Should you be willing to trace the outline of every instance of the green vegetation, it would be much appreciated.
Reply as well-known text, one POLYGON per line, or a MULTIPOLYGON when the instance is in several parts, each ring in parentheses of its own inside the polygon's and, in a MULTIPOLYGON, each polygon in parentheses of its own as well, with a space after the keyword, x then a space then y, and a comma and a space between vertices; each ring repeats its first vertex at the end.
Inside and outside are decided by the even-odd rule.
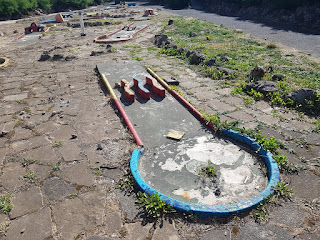
POLYGON ((52 166, 52 170, 55 171, 60 171, 61 169, 61 165, 60 164, 56 164, 52 166))
POLYGON ((245 103, 249 105, 256 101, 263 99, 270 102, 272 105, 289 107, 306 112, 310 114, 319 114, 320 97, 316 95, 313 100, 309 101, 307 107, 295 104, 287 95, 294 90, 303 88, 320 89, 320 64, 311 60, 304 56, 286 54, 279 48, 272 43, 262 43, 252 39, 243 33, 223 27, 211 23, 190 18, 177 17, 172 25, 166 28, 165 32, 172 40, 170 47, 166 46, 159 49, 159 53, 175 57, 181 59, 188 64, 193 64, 192 67, 200 72, 205 76, 217 80, 231 80, 228 85, 236 87, 231 93, 236 94, 246 95, 250 97, 245 99, 245 103), (256 65, 264 66, 268 70, 261 80, 271 81, 273 74, 281 74, 286 77, 278 81, 275 79, 275 84, 280 90, 272 94, 265 94, 246 88, 247 84, 254 81, 247 76, 256 65), (205 55, 206 59, 212 62, 208 65, 203 62, 199 64, 195 64, 192 55, 193 50, 205 55))
POLYGON ((7 19, 13 17, 17 17, 28 14, 28 12, 39 8, 43 10, 52 10, 59 11, 71 9, 78 9, 86 7, 93 4, 100 4, 109 0, 1 0, 0 9, 0 19, 7 19))
POLYGON ((30 165, 36 162, 37 161, 33 158, 23 158, 22 161, 22 163, 21 163, 23 167, 29 166, 30 165))
POLYGON ((13 196, 10 194, 6 194, 8 195, 1 195, 0 198, 0 213, 8 213, 10 212, 12 208, 12 204, 10 202, 10 198, 13 196))
POLYGON ((211 161, 209 159, 207 165, 207 166, 202 168, 200 171, 200 175, 201 175, 208 178, 212 178, 216 177, 218 172, 217 171, 214 167, 211 161))
POLYGON ((52 143, 52 147, 59 147, 63 145, 63 142, 61 141, 55 141, 52 143))
POLYGON ((22 177, 24 178, 28 181, 32 183, 34 183, 38 181, 38 178, 36 172, 31 171, 29 172, 22 177))
POLYGON ((160 195, 157 193, 149 195, 147 193, 139 192, 138 193, 138 197, 137 204, 138 202, 140 208, 142 208, 146 211, 148 215, 154 218, 160 218, 164 215, 168 213, 172 213, 176 212, 171 205, 167 204, 163 201, 160 199, 160 195))
POLYGON ((287 184, 282 182, 279 182, 276 186, 274 190, 274 194, 265 199, 259 203, 257 207, 250 212, 250 215, 258 222, 263 222, 268 220, 268 215, 269 209, 272 204, 274 204, 281 199, 285 200, 290 200, 292 194, 292 190, 288 188, 287 189, 287 184))

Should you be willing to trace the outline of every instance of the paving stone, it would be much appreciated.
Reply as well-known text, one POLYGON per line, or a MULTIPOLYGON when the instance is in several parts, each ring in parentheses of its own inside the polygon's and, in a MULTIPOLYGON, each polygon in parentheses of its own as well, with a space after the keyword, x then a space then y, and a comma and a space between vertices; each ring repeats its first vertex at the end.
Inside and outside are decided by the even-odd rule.
POLYGON ((184 89, 200 88, 201 87, 201 83, 194 81, 183 81, 185 82, 180 82, 180 85, 178 85, 184 89))
POLYGON ((228 116, 235 119, 236 120, 247 122, 249 121, 253 121, 254 119, 255 118, 250 115, 242 111, 235 111, 226 115, 228 116))
POLYGON ((138 204, 136 204, 136 197, 133 195, 126 194, 125 192, 118 190, 116 190, 117 196, 119 200, 121 209, 126 218, 130 219, 134 219, 138 217, 140 215, 141 211, 138 204))
POLYGON ((25 152, 21 154, 21 158, 31 158, 35 159, 38 162, 44 164, 55 165, 59 160, 56 155, 51 145, 49 145, 35 149, 30 150, 25 152))
POLYGON ((226 112, 230 112, 236 110, 236 107, 230 105, 220 101, 221 100, 215 99, 214 100, 208 101, 207 104, 211 107, 217 111, 221 113, 226 112))
POLYGON ((78 147, 76 143, 72 142, 66 142, 68 143, 63 143, 63 145, 62 146, 58 148, 59 152, 61 153, 64 160, 64 161, 69 162, 77 160, 81 160, 84 158, 81 153, 81 148, 78 147))
POLYGON ((2 132, 6 132, 5 133, 9 132, 13 130, 16 124, 16 122, 14 121, 8 121, 10 122, 6 122, 3 127, 2 132))
POLYGON ((311 201, 317 198, 319 198, 320 194, 320 187, 319 189, 320 184, 320 180, 319 176, 314 175, 312 172, 308 171, 304 170, 306 171, 300 171, 298 175, 294 175, 290 176, 290 182, 288 186, 290 188, 294 189, 294 196, 298 197, 299 198, 304 199, 308 201, 311 201))
POLYGON ((90 165, 91 166, 94 168, 98 168, 105 164, 106 164, 104 159, 102 155, 98 154, 97 151, 98 151, 96 145, 94 145, 84 150, 84 151, 86 155, 90 165))
POLYGON ((69 126, 65 125, 67 126, 60 126, 58 131, 57 131, 50 133, 50 136, 53 141, 69 141, 73 134, 76 134, 75 130, 69 126))
POLYGON ((44 195, 46 196, 49 201, 53 201, 60 200, 70 195, 71 194, 76 194, 77 192, 76 187, 68 183, 57 177, 52 177, 54 178, 47 179, 43 185, 42 187, 44 195))
POLYGON ((299 131, 303 131, 312 130, 314 127, 314 125, 303 121, 293 120, 291 121, 290 122, 290 123, 295 129, 299 131))
POLYGON ((11 222, 10 227, 6 235, 6 239, 11 240, 27 240, 25 239, 40 240, 49 239, 53 235, 51 217, 51 212, 49 208, 45 208, 36 212, 16 219, 11 222))
POLYGON ((270 104, 264 101, 258 101, 252 105, 252 108, 257 109, 265 113, 271 114, 273 110, 273 108, 269 105, 270 104))
POLYGON ((36 127, 35 130, 41 133, 51 133, 58 130, 61 125, 57 123, 50 121, 43 123, 36 127))
POLYGON ((6 189, 10 191, 13 191, 25 185, 25 180, 24 182, 23 177, 26 173, 26 169, 22 167, 20 163, 10 162, 8 163, 7 163, 3 169, 3 173, 2 176, 0 176, 2 186, 6 189))
POLYGON ((243 124, 238 125, 242 128, 249 129, 255 129, 258 125, 258 123, 254 121, 250 121, 252 122, 248 122, 243 124))
POLYGON ((9 214, 10 218, 12 219, 25 215, 25 214, 32 213, 38 210, 43 207, 42 195, 39 188, 35 186, 33 186, 27 190, 14 195, 14 196, 11 201, 13 206, 13 207, 9 214))
POLYGON ((234 105, 240 107, 244 106, 244 102, 243 98, 239 97, 232 96, 230 97, 223 97, 219 99, 229 104, 234 105))
POLYGON ((242 226, 241 225, 240 230, 237 236, 238 239, 255 240, 267 240, 271 239, 284 240, 292 239, 293 237, 285 230, 279 227, 274 226, 270 224, 262 225, 260 225, 254 222, 249 222, 242 226))
POLYGON ((212 229, 208 231, 207 231, 202 234, 200 239, 203 240, 209 240, 207 239, 214 240, 230 240, 230 230, 228 229, 212 229))
POLYGON ((100 236, 91 236, 85 239, 86 240, 115 240, 113 238, 109 238, 100 236))
POLYGON ((71 164, 67 166, 62 167, 61 171, 60 171, 56 174, 61 177, 63 179, 68 182, 74 183, 78 185, 89 186, 93 185, 95 181, 90 169, 89 168, 87 163, 83 161, 83 162, 71 164))
POLYGON ((273 125, 278 123, 279 121, 278 119, 270 115, 262 115, 258 117, 257 116, 257 120, 263 122, 268 125, 273 125))
POLYGON ((175 228, 173 224, 168 222, 169 221, 165 220, 164 219, 162 227, 158 226, 157 227, 153 235, 152 240, 161 240, 165 239, 170 240, 178 240, 180 239, 178 233, 178 232, 175 228))
MULTIPOLYGON (((104 210, 105 192, 102 190, 98 191, 93 191, 82 194, 75 198, 71 199, 67 199, 62 202, 56 204, 52 206, 53 216, 54 221, 56 224, 57 231, 62 239, 75 239, 78 235, 84 231, 86 231, 102 225, 104 220, 105 219, 106 224, 111 226, 118 223, 119 219, 114 216, 110 216, 110 218, 105 218, 104 215, 104 210)), ((117 228, 118 229, 122 228, 121 227, 117 228)), ((120 223, 121 225, 121 218, 120 223)))
POLYGON ((271 211, 269 217, 270 221, 287 225, 288 227, 295 228, 301 227, 303 223, 304 215, 305 215, 301 210, 298 205, 289 202, 271 211))
POLYGON ((222 95, 230 95, 232 91, 232 88, 220 88, 222 89, 218 89, 214 92, 216 92, 222 95))
POLYGON ((21 151, 29 149, 31 149, 39 147, 50 144, 50 143, 47 138, 43 136, 38 136, 40 137, 34 137, 27 140, 18 141, 11 144, 12 149, 18 152, 21 151))
POLYGON ((21 140, 26 139, 32 136, 32 131, 28 129, 19 127, 16 127, 14 130, 14 134, 12 138, 10 139, 13 141, 21 140))
POLYGON ((3 163, 3 159, 4 161, 5 157, 7 150, 6 148, 0 148, 0 165, 4 164, 3 163))
POLYGON ((121 230, 122 225, 122 221, 121 217, 120 212, 116 211, 118 212, 113 212, 106 214, 104 222, 103 231, 104 234, 107 235, 119 235, 119 231, 121 230))
POLYGON ((126 230, 127 234, 124 238, 124 239, 133 240, 131 239, 140 240, 144 240, 148 237, 150 229, 152 226, 152 224, 143 224, 142 222, 138 221, 138 222, 126 224, 124 226, 126 230))
POLYGON ((90 122, 86 122, 76 123, 75 126, 76 129, 79 137, 84 143, 89 144, 100 142, 104 139, 105 139, 105 123, 96 123, 92 121, 88 121, 90 122))
POLYGON ((26 99, 28 97, 28 93, 20 93, 22 94, 11 95, 7 95, 3 97, 3 100, 6 101, 17 101, 26 99))
POLYGON ((39 182, 42 182, 51 175, 52 169, 52 167, 48 166, 41 165, 35 164, 29 165, 29 170, 36 173, 37 178, 39 182))
POLYGON ((313 133, 309 133, 306 138, 307 142, 314 145, 320 145, 320 140, 319 133, 311 132, 313 133))

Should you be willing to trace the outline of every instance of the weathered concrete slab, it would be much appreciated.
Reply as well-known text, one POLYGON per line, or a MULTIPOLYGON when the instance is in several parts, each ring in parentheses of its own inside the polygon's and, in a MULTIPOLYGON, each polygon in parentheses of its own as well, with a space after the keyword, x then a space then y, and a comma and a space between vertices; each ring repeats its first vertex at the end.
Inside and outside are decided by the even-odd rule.
POLYGON ((35 149, 30 150, 23 153, 22 153, 20 157, 23 158, 31 158, 35 159, 39 163, 52 165, 56 164, 59 160, 54 151, 51 145, 49 145, 35 149))
POLYGON ((39 188, 35 186, 33 186, 27 190, 17 194, 12 198, 12 203, 13 207, 9 215, 10 215, 11 220, 12 219, 22 216, 26 214, 35 212, 36 211, 42 207, 43 205, 42 195, 39 188))
POLYGON ((180 240, 177 229, 175 229, 174 225, 168 221, 166 220, 164 220, 162 225, 156 227, 158 228, 156 228, 152 238, 154 240, 161 240, 165 239, 170 240, 180 240))
POLYGON ((92 191, 79 195, 78 197, 71 199, 67 199, 64 201, 56 204, 52 207, 53 215, 54 222, 56 223, 57 230, 61 235, 60 237, 63 239, 73 239, 83 232, 91 229, 97 226, 102 225, 105 220, 107 224, 115 224, 118 220, 113 216, 110 218, 106 219, 104 215, 104 211, 105 191, 92 191))
POLYGON ((17 219, 12 221, 9 229, 4 239, 9 240, 13 239, 18 240, 24 240, 28 239, 37 240, 49 239, 53 234, 50 208, 47 207, 36 212, 17 219))
POLYGON ((53 201, 60 200, 64 198, 73 194, 77 194, 76 186, 75 186, 64 181, 57 177, 53 177, 45 181, 45 182, 42 187, 44 195, 49 201, 53 201))
POLYGON ((260 225, 254 222, 248 222, 248 223, 240 228, 239 232, 237 236, 238 239, 255 240, 265 240, 269 239, 286 240, 291 239, 294 237, 285 230, 279 227, 271 225, 271 224, 264 225, 260 225))
POLYGON ((45 136, 37 136, 39 137, 34 137, 27 140, 24 140, 12 143, 11 145, 12 149, 18 152, 21 151, 29 149, 31 149, 43 146, 51 143, 49 141, 45 136))
POLYGON ((20 163, 11 162, 6 164, 2 171, 3 171, 2 177, 1 175, 0 177, 1 183, 4 188, 8 190, 13 191, 20 188, 21 187, 25 184, 25 181, 23 180, 23 176, 27 173, 25 168, 22 167, 20 163))
POLYGON ((124 225, 127 234, 125 235, 124 239, 133 240, 131 239, 140 240, 146 240, 149 235, 150 228, 152 228, 152 224, 143 224, 142 222, 138 221, 138 222, 126 224, 124 225))
POLYGON ((75 142, 70 142, 70 141, 65 143, 60 147, 58 149, 59 151, 62 155, 64 161, 67 162, 71 162, 77 160, 81 160, 84 158, 82 154, 81 155, 81 150, 75 142))
POLYGON ((90 169, 89 169, 88 165, 85 161, 79 162, 81 163, 76 162, 73 164, 71 164, 62 168, 61 171, 57 172, 57 175, 66 181, 69 182, 82 186, 89 186, 93 185, 95 181, 90 169))

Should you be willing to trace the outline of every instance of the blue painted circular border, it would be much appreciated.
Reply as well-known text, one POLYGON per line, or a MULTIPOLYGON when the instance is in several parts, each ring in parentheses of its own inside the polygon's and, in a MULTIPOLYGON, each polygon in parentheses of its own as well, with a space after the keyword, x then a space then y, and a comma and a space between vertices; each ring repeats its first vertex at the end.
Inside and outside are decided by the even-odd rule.
POLYGON ((243 201, 231 204, 221 205, 211 205, 190 203, 190 204, 180 201, 176 200, 161 193, 150 187, 143 179, 138 169, 139 161, 144 149, 134 149, 131 158, 130 163, 130 167, 132 174, 138 185, 143 191, 151 195, 151 194, 158 193, 161 199, 172 206, 179 211, 187 211, 202 217, 217 216, 227 216, 231 214, 239 213, 252 208, 268 197, 274 192, 274 188, 280 180, 280 174, 279 169, 277 163, 273 159, 271 153, 261 148, 260 145, 251 138, 236 131, 232 130, 226 130, 222 130, 224 135, 231 138, 244 143, 248 145, 260 155, 265 162, 267 166, 268 180, 268 184, 266 188, 261 192, 243 201))

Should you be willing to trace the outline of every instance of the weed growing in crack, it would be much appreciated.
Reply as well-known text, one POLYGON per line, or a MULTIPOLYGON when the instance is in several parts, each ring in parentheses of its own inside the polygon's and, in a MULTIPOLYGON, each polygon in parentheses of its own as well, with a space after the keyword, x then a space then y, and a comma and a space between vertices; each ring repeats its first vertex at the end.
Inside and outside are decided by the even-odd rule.
POLYGON ((117 185, 116 184, 116 189, 119 189, 124 192, 130 195, 134 192, 136 187, 136 183, 133 176, 131 174, 127 174, 125 177, 121 178, 120 179, 117 185))
POLYGON ((207 166, 202 168, 200 171, 200 175, 201 175, 208 178, 212 178, 216 177, 218 172, 214 167, 211 161, 209 159, 208 162, 207 166))
POLYGON ((36 172, 31 171, 29 172, 23 176, 23 178, 32 183, 34 183, 38 181, 39 180, 37 176, 36 172))
POLYGON ((63 142, 61 141, 55 141, 52 143, 52 147, 61 147, 63 144, 63 142))
POLYGON ((4 213, 6 214, 10 212, 12 208, 12 204, 10 202, 10 198, 13 196, 10 194, 6 194, 8 195, 1 195, 0 198, 0 213, 4 213))
POLYGON ((30 165, 36 162, 37 161, 33 158, 23 158, 21 164, 24 168, 25 167, 30 165))
POLYGON ((60 164, 56 164, 52 166, 52 170, 55 171, 60 171, 61 169, 61 165, 60 164))
POLYGON ((137 202, 139 205, 139 207, 144 209, 148 215, 156 219, 161 218, 166 214, 176 212, 174 208, 170 205, 161 200, 160 195, 157 193, 149 195, 147 193, 139 192, 138 193, 138 198, 137 202))
POLYGON ((282 182, 278 182, 278 183, 275 188, 274 190, 275 190, 274 194, 277 198, 281 198, 286 200, 290 200, 292 193, 293 193, 292 190, 287 187, 287 183, 282 182))
POLYGON ((2 234, 6 234, 9 229, 10 222, 4 222, 0 224, 0 236, 2 234))

